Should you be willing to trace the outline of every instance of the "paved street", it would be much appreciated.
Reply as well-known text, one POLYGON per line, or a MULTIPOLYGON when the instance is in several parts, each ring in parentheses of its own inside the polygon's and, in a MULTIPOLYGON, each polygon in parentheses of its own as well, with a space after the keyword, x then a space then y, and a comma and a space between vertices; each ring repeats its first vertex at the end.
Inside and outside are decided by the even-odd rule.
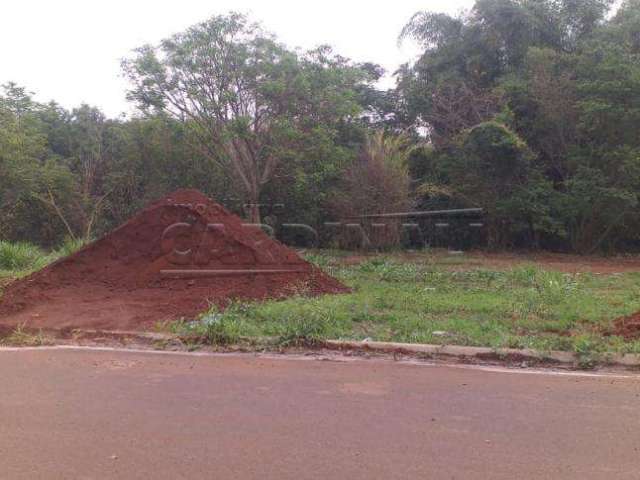
POLYGON ((0 478, 7 479, 387 479, 637 479, 640 475, 640 377, 562 375, 492 371, 470 368, 404 364, 375 360, 343 362, 239 356, 204 356, 48 349, 44 350, 0 350, 0 478))

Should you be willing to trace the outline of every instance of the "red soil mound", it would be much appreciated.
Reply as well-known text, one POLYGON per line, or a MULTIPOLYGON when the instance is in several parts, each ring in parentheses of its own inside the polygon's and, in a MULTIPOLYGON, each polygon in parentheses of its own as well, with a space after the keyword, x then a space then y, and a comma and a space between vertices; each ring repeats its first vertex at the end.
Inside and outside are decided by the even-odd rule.
POLYGON ((630 340, 640 339, 640 311, 630 316, 617 319, 614 323, 614 327, 611 333, 612 335, 624 337, 625 339, 630 340))
POLYGON ((0 325, 14 325, 25 322, 29 327, 56 328, 145 329, 160 321, 192 317, 213 303, 223 307, 234 299, 261 299, 285 297, 295 293, 321 294, 346 292, 347 288, 298 256, 295 252, 270 237, 259 228, 243 225, 242 220, 196 190, 180 190, 152 204, 132 219, 103 238, 31 275, 8 286, 0 300, 0 325))

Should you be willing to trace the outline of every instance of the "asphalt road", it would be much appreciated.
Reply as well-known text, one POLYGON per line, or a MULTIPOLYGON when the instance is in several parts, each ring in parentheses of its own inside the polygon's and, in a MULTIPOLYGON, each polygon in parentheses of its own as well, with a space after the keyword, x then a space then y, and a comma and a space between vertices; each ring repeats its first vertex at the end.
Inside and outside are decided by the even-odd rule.
POLYGON ((410 365, 371 360, 346 362, 238 357, 171 355, 115 352, 34 350, 10 351, 0 351, 0 479, 512 479, 638 479, 640 475, 640 378, 570 376, 530 373, 508 373, 442 366, 410 365))

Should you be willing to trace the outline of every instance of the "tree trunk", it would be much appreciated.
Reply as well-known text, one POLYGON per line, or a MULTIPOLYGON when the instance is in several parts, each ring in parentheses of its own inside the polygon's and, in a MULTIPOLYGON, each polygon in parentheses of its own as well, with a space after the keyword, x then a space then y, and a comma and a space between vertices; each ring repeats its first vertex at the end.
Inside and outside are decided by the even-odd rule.
POLYGON ((248 192, 248 202, 246 206, 247 213, 249 222, 255 224, 261 224, 261 219, 259 202, 260 194, 259 189, 255 188, 248 192))
POLYGON ((234 170, 239 177, 245 189, 247 202, 245 205, 246 214, 250 223, 258 224, 261 223, 259 201, 261 190, 261 184, 260 173, 258 167, 258 163, 255 157, 248 148, 243 148, 244 145, 232 140, 225 143, 225 148, 231 159, 234 170))

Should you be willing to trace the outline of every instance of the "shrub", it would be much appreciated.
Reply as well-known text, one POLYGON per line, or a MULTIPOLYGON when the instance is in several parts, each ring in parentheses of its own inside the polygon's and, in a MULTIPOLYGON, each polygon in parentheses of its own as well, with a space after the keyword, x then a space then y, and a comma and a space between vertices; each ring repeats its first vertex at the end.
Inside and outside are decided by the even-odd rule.
MULTIPOLYGON (((413 204, 408 167, 408 159, 415 147, 407 134, 393 135, 380 130, 366 137, 365 144, 357 161, 346 170, 339 189, 333 192, 332 199, 329 203, 336 216, 343 219, 354 218, 364 215, 400 212, 406 211, 413 204)), ((398 246, 401 239, 401 222, 387 218, 382 221, 363 222, 362 228, 348 228, 343 231, 340 240, 341 247, 386 249, 398 246)))

